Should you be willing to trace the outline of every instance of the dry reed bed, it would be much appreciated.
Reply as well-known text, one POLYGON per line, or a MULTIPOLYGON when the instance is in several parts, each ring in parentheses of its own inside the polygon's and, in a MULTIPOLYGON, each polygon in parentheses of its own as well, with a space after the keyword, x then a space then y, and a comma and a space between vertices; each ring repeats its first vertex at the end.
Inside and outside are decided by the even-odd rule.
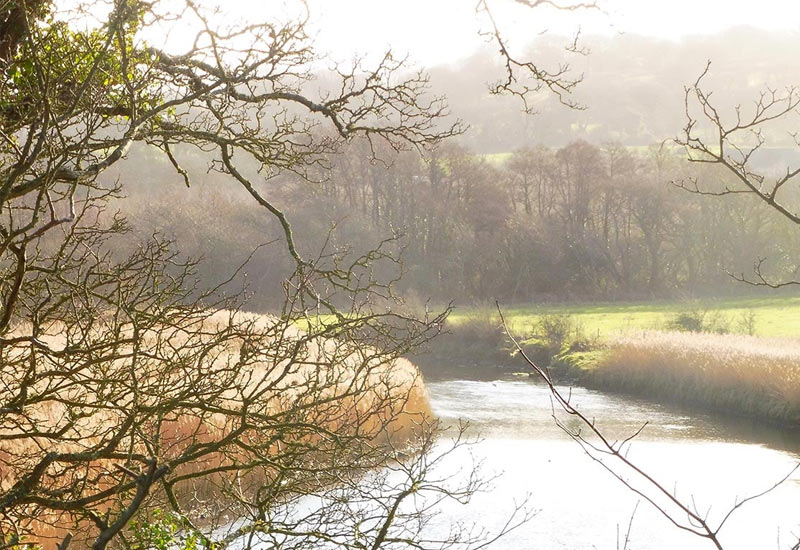
MULTIPOLYGON (((305 421, 318 424, 321 429, 346 434, 356 426, 366 434, 374 434, 378 439, 391 436, 395 445, 414 437, 424 419, 432 418, 426 394, 418 368, 403 358, 385 362, 378 350, 362 346, 348 346, 336 340, 317 337, 307 341, 293 366, 287 367, 287 360, 259 362, 242 371, 231 374, 230 387, 219 396, 218 407, 236 411, 244 392, 271 387, 270 394, 258 402, 265 408, 260 412, 279 416, 283 408, 291 408, 309 398, 317 399, 320 405, 307 409, 305 421), (350 388, 365 388, 352 395, 350 388), (309 392, 308 388, 317 386, 321 389, 309 392)), ((97 443, 106 429, 121 424, 121 408, 102 410, 76 423, 63 441, 44 440, 35 436, 26 437, 7 425, 0 427, 0 492, 7 491, 15 482, 15 472, 24 471, 40 460, 43 452, 75 452, 97 443)), ((189 445, 208 443, 225 437, 236 421, 235 415, 226 415, 190 410, 175 410, 158 428, 162 443, 162 461, 179 456, 189 445)), ((29 419, 42 428, 55 429, 69 413, 63 403, 51 402, 25 410, 29 419)), ((190 332, 214 332, 229 321, 229 312, 222 311, 202 321, 202 326, 180 327, 166 339, 179 349, 190 332)), ((100 489, 112 485, 119 474, 113 466, 125 460, 99 459, 89 466, 83 476, 95 478, 94 485, 100 489)), ((65 528, 74 521, 57 514, 48 514, 32 526, 42 540, 60 540, 65 528)), ((242 458, 228 451, 206 455, 198 464, 183 464, 176 474, 190 474, 193 470, 210 469, 242 458)), ((233 341, 222 346, 213 362, 221 373, 240 356, 240 347, 233 341)), ((210 497, 218 480, 212 475, 198 480, 184 491, 196 495, 208 492, 210 497)), ((237 322, 251 322, 264 330, 279 321, 268 315, 237 314, 237 322)), ((281 333, 282 345, 289 345, 306 334, 289 325, 281 333)), ((53 347, 64 347, 66 340, 57 330, 45 340, 53 347)), ((171 376, 178 385, 182 373, 178 369, 174 373, 154 372, 154 376, 165 377, 167 390, 171 376)), ((269 483, 269 474, 251 473, 251 482, 259 484, 269 483)), ((243 436, 252 441, 272 435, 249 432, 243 436)), ((308 444, 316 445, 316 434, 298 436, 308 444)), ((58 479, 55 465, 49 475, 58 479)), ((65 483, 74 484, 78 479, 68 479, 65 483)), ((75 394, 76 401, 87 397, 75 394)))
POLYGON ((605 388, 706 408, 711 410, 747 416, 785 425, 800 426, 800 341, 758 338, 752 336, 646 331, 621 335, 608 342, 608 351, 599 362, 596 368, 587 373, 593 384, 605 388))

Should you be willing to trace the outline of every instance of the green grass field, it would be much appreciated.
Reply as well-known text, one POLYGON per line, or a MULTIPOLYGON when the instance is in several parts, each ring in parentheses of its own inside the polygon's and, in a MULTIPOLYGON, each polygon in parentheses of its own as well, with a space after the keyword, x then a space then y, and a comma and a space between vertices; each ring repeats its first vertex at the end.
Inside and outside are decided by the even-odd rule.
MULTIPOLYGON (((729 333, 747 333, 747 318, 752 315, 754 335, 766 337, 800 337, 800 297, 759 297, 719 300, 697 301, 665 301, 546 305, 504 308, 504 314, 512 329, 524 333, 530 333, 540 315, 553 314, 571 314, 580 325, 587 336, 601 338, 632 329, 658 330, 668 328, 669 323, 680 313, 693 311, 698 312, 727 326, 729 333)), ((456 308, 448 321, 456 325, 471 318, 496 314, 495 308, 456 308)))

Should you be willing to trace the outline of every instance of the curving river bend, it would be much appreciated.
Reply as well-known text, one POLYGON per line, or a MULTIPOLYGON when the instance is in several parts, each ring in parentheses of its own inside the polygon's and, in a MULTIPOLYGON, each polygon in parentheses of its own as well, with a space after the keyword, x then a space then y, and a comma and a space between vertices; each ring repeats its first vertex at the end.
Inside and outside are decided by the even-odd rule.
MULTIPOLYGON (((622 486, 553 424, 548 389, 526 377, 492 381, 459 380, 429 381, 427 386, 434 413, 447 424, 463 418, 481 439, 468 449, 462 449, 450 459, 455 477, 472 457, 483 462, 483 475, 498 474, 489 492, 478 494, 468 506, 449 504, 439 518, 441 529, 454 520, 499 529, 516 502, 530 494, 529 505, 538 511, 533 519, 494 544, 491 548, 548 550, 621 549, 631 522, 629 550, 714 549, 710 542, 677 530, 642 500, 622 486)), ((688 415, 660 406, 574 387, 573 401, 589 418, 593 417, 611 439, 627 437, 647 421, 649 425, 634 441, 628 456, 681 497, 692 497, 698 509, 708 513, 712 523, 736 501, 770 487, 800 462, 800 436, 740 422, 726 422, 701 414, 688 415)), ((792 548, 800 536, 800 471, 796 471, 791 478, 764 496, 742 507, 728 522, 719 537, 727 550, 772 550, 792 548)))

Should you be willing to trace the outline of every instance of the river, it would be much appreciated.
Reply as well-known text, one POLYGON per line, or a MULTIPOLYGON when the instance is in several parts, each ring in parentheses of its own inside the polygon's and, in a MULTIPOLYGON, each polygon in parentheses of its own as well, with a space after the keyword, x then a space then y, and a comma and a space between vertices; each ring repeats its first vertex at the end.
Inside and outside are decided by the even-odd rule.
MULTIPOLYGON (((427 386, 434 413, 446 424, 454 424, 460 419, 470 422, 470 432, 481 439, 449 458, 453 476, 464 475, 473 459, 481 462, 483 475, 496 476, 489 491, 479 494, 467 505, 448 503, 433 528, 445 529, 453 521, 498 530, 516 503, 529 496, 528 505, 537 511, 532 519, 491 546, 498 549, 577 550, 620 550, 630 526, 629 550, 714 549, 714 544, 679 530, 586 455, 579 446, 554 425, 548 390, 529 378, 509 378, 492 381, 464 380, 428 381, 427 386)), ((789 473, 800 460, 800 436, 738 421, 726 421, 699 413, 688 414, 666 407, 578 388, 572 390, 573 402, 613 439, 624 439, 649 421, 647 428, 632 442, 628 457, 685 500, 690 499, 714 524, 737 500, 762 491, 789 473)), ((726 550, 774 550, 791 548, 800 536, 800 470, 763 497, 744 505, 723 528, 719 536, 726 550)))

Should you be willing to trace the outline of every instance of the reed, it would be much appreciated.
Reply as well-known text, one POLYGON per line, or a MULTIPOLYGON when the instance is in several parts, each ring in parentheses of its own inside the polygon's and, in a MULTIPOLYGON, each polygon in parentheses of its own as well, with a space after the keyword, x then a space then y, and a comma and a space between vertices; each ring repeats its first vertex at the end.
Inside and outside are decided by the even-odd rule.
MULTIPOLYGON (((131 455, 146 453, 145 441, 158 441, 158 462, 175 464, 171 477, 185 479, 174 487, 175 497, 188 508, 199 500, 221 503, 225 473, 234 464, 249 464, 260 458, 259 467, 242 468, 236 480, 241 486, 257 488, 274 482, 277 469, 272 463, 300 460, 323 462, 338 457, 344 444, 353 453, 362 452, 365 464, 384 455, 373 447, 401 447, 415 439, 432 417, 422 379, 416 367, 404 358, 389 358, 373 347, 318 336, 304 341, 305 333, 290 325, 273 337, 275 347, 305 342, 293 361, 286 354, 247 363, 247 368, 234 369, 243 347, 235 338, 221 343, 207 369, 211 376, 229 377, 208 382, 221 389, 215 401, 166 408, 157 419, 136 412, 137 431, 126 436, 123 446, 131 455), (248 447, 217 444, 240 427, 243 396, 265 394, 253 401, 252 425, 238 436, 248 447), (209 447, 194 460, 185 460, 190 448, 209 447)), ((96 412, 76 420, 61 441, 50 441, 22 432, 7 422, 0 426, 0 493, 8 492, 18 480, 17 475, 35 467, 44 452, 76 453, 100 441, 132 415, 125 400, 117 403, 97 403, 96 412)), ((85 484, 87 493, 114 487, 120 476, 117 466, 127 466, 126 456, 93 458, 85 467, 66 474, 54 470, 48 474, 49 491, 85 484)), ((44 430, 71 416, 67 402, 92 402, 89 389, 67 386, 47 401, 25 408, 26 417, 44 430)), ((180 348, 197 344, 186 335, 198 335, 203 344, 224 328, 230 312, 220 312, 193 325, 179 326, 158 338, 146 333, 142 338, 143 348, 155 342, 180 348)), ((69 511, 44 512, 30 526, 37 536, 33 542, 48 544, 60 541, 67 531, 89 532, 90 521, 69 511)), ((169 388, 182 382, 183 366, 158 363, 159 368, 139 373, 139 387, 169 388)), ((237 314, 237 323, 250 322, 266 331, 280 321, 268 315, 237 314)), ((66 345, 65 331, 55 327, 47 343, 59 349, 66 345)), ((114 359, 105 368, 110 374, 125 366, 125 359, 114 359)), ((322 477, 312 473, 298 481, 298 491, 307 490, 308 478, 322 477)), ((116 505, 111 499, 94 507, 101 513, 116 505)), ((155 506, 164 501, 163 494, 151 494, 155 506)), ((81 547, 86 541, 76 534, 74 546, 81 547)), ((145 396, 158 405, 161 395, 145 396)))
POLYGON ((772 339, 738 335, 649 331, 622 334, 608 341, 608 348, 594 368, 585 374, 598 387, 640 395, 656 399, 698 406, 711 410, 746 416, 784 425, 800 426, 800 340, 772 339))

